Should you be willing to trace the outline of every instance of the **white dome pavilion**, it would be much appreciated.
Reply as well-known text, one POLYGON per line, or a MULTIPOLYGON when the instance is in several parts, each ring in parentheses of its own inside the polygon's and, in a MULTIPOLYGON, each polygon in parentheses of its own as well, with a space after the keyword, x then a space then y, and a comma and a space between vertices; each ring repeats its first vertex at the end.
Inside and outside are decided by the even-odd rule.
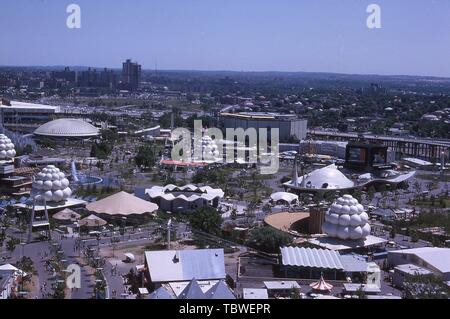
POLYGON ((64 173, 58 168, 53 165, 49 165, 36 175, 32 185, 32 192, 33 196, 42 196, 46 201, 51 202, 60 202, 65 200, 71 196, 72 192, 69 186, 69 181, 66 177, 64 173))
POLYGON ((6 135, 2 134, 0 134, 0 160, 11 159, 15 157, 16 153, 14 144, 11 141, 6 135))
POLYGON ((354 187, 355 183, 344 175, 337 167, 335 164, 332 164, 327 166, 313 171, 303 176, 298 177, 294 176, 292 180, 284 184, 289 187, 295 188, 306 189, 320 189, 337 190, 350 189, 354 187))
POLYGON ((325 215, 325 221, 322 226, 322 231, 331 237, 334 237, 345 240, 349 239, 354 240, 365 239, 370 234, 371 228, 368 222, 368 214, 364 211, 364 207, 354 198, 350 195, 345 195, 342 197, 337 199, 331 206, 325 215))
POLYGON ((94 137, 99 135, 99 131, 96 127, 89 123, 81 119, 63 118, 61 119, 57 119, 46 123, 37 128, 34 132, 34 135, 43 137, 54 138, 85 138, 94 137))

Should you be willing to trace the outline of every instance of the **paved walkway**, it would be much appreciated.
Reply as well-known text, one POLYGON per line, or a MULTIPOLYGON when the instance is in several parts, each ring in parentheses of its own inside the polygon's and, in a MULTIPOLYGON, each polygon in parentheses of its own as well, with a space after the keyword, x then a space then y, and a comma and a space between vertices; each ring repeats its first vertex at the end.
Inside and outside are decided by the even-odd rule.
POLYGON ((92 297, 93 293, 93 286, 95 282, 94 272, 90 269, 79 262, 82 260, 80 256, 80 251, 74 249, 75 243, 75 239, 69 238, 67 239, 59 240, 67 260, 66 265, 73 264, 77 264, 81 266, 81 288, 77 289, 73 289, 71 293, 71 299, 88 299, 92 297))

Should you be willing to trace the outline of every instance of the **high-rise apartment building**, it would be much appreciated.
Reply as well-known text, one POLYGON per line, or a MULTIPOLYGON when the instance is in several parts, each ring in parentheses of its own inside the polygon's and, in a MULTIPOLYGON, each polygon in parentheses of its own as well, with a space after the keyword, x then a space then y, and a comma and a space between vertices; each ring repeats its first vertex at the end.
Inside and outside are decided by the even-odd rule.
POLYGON ((137 63, 133 62, 129 59, 123 63, 122 72, 122 81, 123 87, 131 91, 138 89, 140 81, 141 73, 141 67, 142 66, 137 63))

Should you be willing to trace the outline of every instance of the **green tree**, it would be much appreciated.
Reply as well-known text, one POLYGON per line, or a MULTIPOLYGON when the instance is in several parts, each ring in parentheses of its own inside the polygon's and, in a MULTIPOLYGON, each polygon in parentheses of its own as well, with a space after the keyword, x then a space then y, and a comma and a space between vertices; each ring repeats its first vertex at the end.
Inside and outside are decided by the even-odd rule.
POLYGON ((28 274, 32 274, 34 271, 34 266, 33 262, 31 258, 26 256, 24 256, 16 263, 16 267, 21 270, 27 273, 28 274))
POLYGON ((404 283, 403 297, 407 299, 445 299, 449 298, 450 294, 450 288, 443 282, 442 278, 435 276, 425 276, 416 274, 417 275, 406 277, 404 283))
POLYGON ((139 289, 141 282, 140 284, 139 276, 135 273, 133 269, 129 269, 131 270, 127 273, 126 278, 127 284, 130 285, 130 289, 132 293, 138 293, 139 289))
POLYGON ((2 229, 0 232, 0 251, 3 246, 4 242, 6 239, 6 234, 5 229, 2 229))
POLYGON ((51 299, 65 299, 65 283, 59 282, 53 285, 53 291, 51 295, 50 296, 51 299))
POLYGON ((277 253, 280 247, 285 246, 291 244, 293 239, 290 235, 280 231, 268 226, 264 227, 258 228, 251 231, 250 236, 246 243, 249 246, 255 249, 271 253, 277 253))
POLYGON ((230 215, 230 216, 232 220, 236 220, 237 218, 237 211, 236 207, 233 207, 231 212, 230 215))
POLYGON ((90 155, 92 157, 96 157, 100 159, 107 159, 111 153, 112 151, 112 146, 109 142, 103 141, 99 143, 94 143, 91 148, 90 155))
POLYGON ((356 291, 356 297, 357 295, 359 299, 367 299, 366 294, 365 289, 364 291, 362 284, 356 291))
POLYGON ((150 146, 146 145, 139 147, 139 148, 135 158, 136 165, 140 166, 149 167, 153 166, 154 165, 156 160, 155 155, 153 150, 150 146))
POLYGON ((20 241, 20 240, 16 239, 18 238, 10 237, 8 241, 6 243, 6 248, 9 253, 12 254, 14 251, 18 243, 19 245, 20 241))
POLYGON ((411 233, 411 242, 416 242, 420 239, 419 238, 417 231, 413 230, 411 233))
POLYGON ((109 142, 109 143, 114 144, 118 138, 118 134, 115 132, 109 129, 102 131, 102 139, 109 142))
POLYGON ((392 226, 390 232, 390 238, 395 238, 397 232, 396 231, 396 227, 394 226, 392 226))
POLYGON ((217 235, 220 234, 221 226, 222 222, 222 218, 216 209, 206 206, 199 209, 190 216, 189 220, 190 224, 193 229, 197 229, 208 233, 217 235))
POLYGON ((300 289, 296 288, 293 287, 290 293, 291 300, 292 299, 300 299, 300 289))

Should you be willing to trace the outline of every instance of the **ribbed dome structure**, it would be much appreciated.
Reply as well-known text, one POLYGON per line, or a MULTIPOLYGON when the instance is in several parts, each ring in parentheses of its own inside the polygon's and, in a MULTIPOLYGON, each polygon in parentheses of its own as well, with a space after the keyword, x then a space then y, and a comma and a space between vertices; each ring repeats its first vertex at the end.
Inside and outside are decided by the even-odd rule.
POLYGON ((89 123, 80 119, 69 119, 65 118, 63 119, 59 119, 48 122, 42 125, 35 130, 34 134, 38 136, 54 137, 69 138, 80 138, 93 137, 99 135, 99 130, 95 127, 89 123))
POLYGON ((42 196, 46 201, 51 202, 60 202, 65 200, 71 196, 72 192, 69 187, 69 180, 64 176, 66 175, 53 165, 49 165, 36 175, 32 185, 32 196, 42 196))
POLYGON ((0 134, 0 160, 9 159, 14 158, 16 154, 15 147, 14 145, 9 138, 5 135, 4 134, 0 134))
POLYGON ((315 189, 343 189, 352 188, 355 186, 354 182, 345 176, 341 171, 337 169, 336 165, 332 164, 331 165, 315 170, 303 176, 298 177, 296 182, 293 180, 284 184, 290 187, 294 186, 294 188, 315 189))
POLYGON ((368 223, 369 218, 362 205, 358 203, 358 201, 350 195, 345 195, 342 197, 337 199, 335 203, 333 203, 325 215, 325 221, 322 226, 322 231, 331 237, 336 237, 345 240, 350 239, 354 240, 365 239, 370 233, 371 229, 368 223))

